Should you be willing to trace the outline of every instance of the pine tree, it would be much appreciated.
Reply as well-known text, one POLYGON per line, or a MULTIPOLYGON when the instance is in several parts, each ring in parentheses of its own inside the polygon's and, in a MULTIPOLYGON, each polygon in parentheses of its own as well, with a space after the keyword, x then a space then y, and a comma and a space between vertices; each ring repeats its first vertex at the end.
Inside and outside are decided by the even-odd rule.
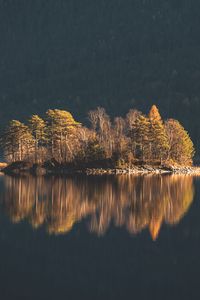
POLYGON ((195 152, 193 142, 192 142, 188 133, 178 121, 173 119, 170 119, 166 121, 165 126, 169 141, 170 148, 169 149, 169 159, 180 164, 187 165, 191 165, 192 163, 193 157, 195 152))
POLYGON ((76 130, 81 124, 75 121, 73 117, 69 112, 62 110, 54 109, 56 110, 48 110, 46 114, 47 116, 47 130, 50 148, 51 157, 54 158, 61 163, 62 162, 66 162, 70 160, 71 160, 74 155, 73 150, 73 143, 75 143, 76 139, 76 130))
POLYGON ((136 120, 139 119, 137 118, 143 114, 139 111, 132 109, 130 109, 126 116, 126 134, 130 141, 129 145, 130 153, 132 153, 132 156, 136 158, 136 139, 137 127, 136 120))
POLYGON ((149 156, 149 147, 150 127, 150 123, 149 118, 141 114, 142 115, 139 115, 135 122, 135 124, 133 130, 134 141, 136 145, 136 157, 140 159, 144 162, 144 161, 148 160, 149 156))
POLYGON ((33 149, 33 137, 28 127, 24 124, 17 120, 12 120, 9 125, 4 135, 3 142, 4 154, 8 162, 13 162, 27 160, 31 160, 32 159, 33 149))
POLYGON ((46 128, 46 124, 44 120, 37 115, 32 115, 30 119, 29 120, 29 127, 34 138, 35 150, 34 148, 35 156, 35 162, 40 162, 44 160, 44 147, 46 140, 46 131, 45 133, 46 128))
POLYGON ((105 158, 105 152, 104 148, 100 145, 98 140, 96 139, 92 139, 88 141, 86 150, 85 161, 88 162, 93 162, 97 161, 102 160, 105 158))
POLYGON ((157 160, 161 162, 167 158, 167 156, 169 148, 169 143, 167 134, 164 125, 157 107, 153 104, 149 113, 149 118, 151 125, 151 133, 149 139, 151 151, 151 155, 152 159, 157 161, 157 160))

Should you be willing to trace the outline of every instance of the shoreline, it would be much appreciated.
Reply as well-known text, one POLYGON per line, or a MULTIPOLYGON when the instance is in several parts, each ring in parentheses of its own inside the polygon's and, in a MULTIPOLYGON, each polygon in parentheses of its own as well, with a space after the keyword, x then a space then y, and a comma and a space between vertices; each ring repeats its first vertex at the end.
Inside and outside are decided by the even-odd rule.
POLYGON ((42 165, 34 165, 27 163, 19 162, 21 163, 16 163, 8 165, 1 169, 1 173, 9 175, 27 175, 29 174, 38 176, 51 175, 71 175, 75 174, 96 175, 129 175, 134 174, 132 175, 158 174, 162 175, 163 174, 176 174, 200 176, 200 166, 162 166, 142 165, 134 166, 130 168, 105 168, 81 167, 83 168, 61 166, 53 167, 46 167, 42 165))
POLYGON ((146 166, 141 166, 130 168, 131 169, 127 168, 118 169, 120 168, 112 169, 94 169, 96 168, 89 169, 91 168, 86 169, 85 173, 88 175, 104 175, 102 174, 108 175, 106 174, 115 175, 122 175, 131 174, 135 175, 154 174, 161 174, 159 175, 166 174, 177 174, 194 175, 200 175, 200 167, 160 167, 148 166, 144 165, 146 166))

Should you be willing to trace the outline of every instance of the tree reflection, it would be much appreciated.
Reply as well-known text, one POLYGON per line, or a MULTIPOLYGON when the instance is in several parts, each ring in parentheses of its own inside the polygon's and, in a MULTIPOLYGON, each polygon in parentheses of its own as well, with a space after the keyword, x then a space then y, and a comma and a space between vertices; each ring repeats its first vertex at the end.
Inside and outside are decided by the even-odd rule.
POLYGON ((189 176, 179 175, 168 175, 164 176, 156 175, 150 176, 126 176, 86 177, 83 176, 70 178, 54 177, 6 177, 4 193, 1 196, 2 207, 13 223, 27 219, 34 229, 43 225, 46 227, 49 234, 57 234, 66 233, 72 230, 74 224, 84 219, 89 220, 89 230, 99 235, 103 235, 107 230, 111 223, 120 227, 124 226, 132 234, 136 234, 146 228, 149 229, 152 239, 155 240, 159 233, 162 223, 177 224, 188 210, 194 196, 193 178, 189 176))

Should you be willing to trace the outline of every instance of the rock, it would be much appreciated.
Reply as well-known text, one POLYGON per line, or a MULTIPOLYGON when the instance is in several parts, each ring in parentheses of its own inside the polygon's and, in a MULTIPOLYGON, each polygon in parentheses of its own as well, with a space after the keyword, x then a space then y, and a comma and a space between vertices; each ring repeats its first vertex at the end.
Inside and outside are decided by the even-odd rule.
POLYGON ((47 174, 47 170, 43 167, 40 165, 35 164, 35 166, 34 164, 31 170, 31 173, 35 174, 33 175, 41 176, 47 174))

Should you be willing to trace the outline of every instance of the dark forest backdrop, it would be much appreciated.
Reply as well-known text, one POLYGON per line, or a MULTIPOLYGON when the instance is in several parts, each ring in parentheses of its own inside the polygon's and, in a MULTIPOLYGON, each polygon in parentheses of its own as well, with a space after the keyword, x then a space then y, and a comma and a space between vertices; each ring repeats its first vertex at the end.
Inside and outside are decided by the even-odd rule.
POLYGON ((46 1, 38 0, 0 0, 0 7, 0 119, 1 129, 11 119, 15 118, 23 120, 32 113, 43 114, 49 107, 70 110, 75 117, 84 122, 86 121, 86 112, 99 105, 104 107, 111 116, 123 115, 131 108, 135 107, 147 112, 153 103, 157 104, 164 118, 171 117, 178 119, 190 133, 198 152, 198 144, 200 140, 199 118, 200 106, 200 2, 195 0, 78 0, 50 0, 46 1))

